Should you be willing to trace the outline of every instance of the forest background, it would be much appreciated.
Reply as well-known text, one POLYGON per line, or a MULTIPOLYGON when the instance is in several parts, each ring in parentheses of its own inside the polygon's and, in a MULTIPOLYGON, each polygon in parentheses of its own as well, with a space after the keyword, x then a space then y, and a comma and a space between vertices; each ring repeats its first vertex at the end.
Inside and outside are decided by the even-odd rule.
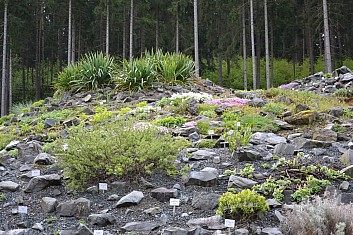
POLYGON ((344 0, 282 0, 134 0, 10 0, 2 0, 0 7, 2 22, 2 61, 1 106, 7 114, 10 110, 12 105, 40 99, 53 95, 54 90, 52 84, 60 71, 70 63, 79 60, 85 53, 99 51, 112 56, 118 61, 141 57, 148 50, 156 50, 161 49, 166 52, 179 52, 196 57, 195 49, 197 49, 200 67, 200 75, 226 87, 237 89, 267 88, 267 83, 275 87, 298 78, 302 78, 319 71, 333 72, 327 69, 325 42, 329 42, 332 63, 331 68, 336 68, 342 65, 353 68, 353 45, 350 41, 353 36, 353 28, 351 22, 353 11, 353 4, 344 0), (329 34, 324 34, 324 12, 327 16, 329 34), (195 32, 196 26, 198 31, 196 41, 195 32), (269 70, 266 76, 267 60, 269 70))

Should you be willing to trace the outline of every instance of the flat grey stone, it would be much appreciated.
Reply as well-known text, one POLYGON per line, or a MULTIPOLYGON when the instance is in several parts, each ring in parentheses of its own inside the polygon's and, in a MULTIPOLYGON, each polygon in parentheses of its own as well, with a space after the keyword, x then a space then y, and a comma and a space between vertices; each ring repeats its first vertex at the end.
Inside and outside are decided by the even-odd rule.
POLYGON ((46 213, 50 213, 55 211, 56 207, 58 204, 58 202, 56 198, 47 197, 43 197, 40 203, 42 210, 46 213))
POLYGON ((279 228, 264 228, 263 230, 262 228, 261 235, 283 235, 283 234, 280 230, 279 228))
POLYGON ((210 171, 198 171, 200 172, 194 171, 190 172, 187 181, 184 183, 187 185, 197 185, 205 187, 210 187, 216 185, 217 185, 218 181, 218 173, 217 175, 214 171, 208 170, 210 171))
POLYGON ((0 191, 4 191, 13 192, 17 191, 19 189, 20 185, 14 182, 10 181, 1 181, 0 184, 0 191))
POLYGON ((282 143, 286 143, 286 138, 279 136, 273 133, 269 133, 257 132, 253 134, 250 139, 250 142, 254 144, 267 144, 274 145, 282 143))
POLYGON ((186 224, 191 228, 195 228, 199 227, 213 230, 222 229, 224 229, 225 228, 224 223, 224 221, 222 217, 218 215, 213 216, 204 218, 198 218, 189 220, 186 224))
POLYGON ((136 233, 150 232, 155 230, 159 228, 159 225, 155 223, 151 222, 130 222, 126 224, 120 229, 124 232, 138 232, 136 233))
POLYGON ((42 153, 38 154, 34 160, 33 164, 44 165, 51 165, 53 164, 53 160, 49 154, 45 153, 42 153))
POLYGON ((237 235, 249 235, 249 230, 245 229, 246 228, 243 228, 239 229, 235 229, 234 234, 237 235))
POLYGON ((234 151, 235 158, 236 157, 240 162, 247 161, 254 161, 261 160, 262 158, 261 154, 258 152, 253 150, 247 149, 242 149, 244 150, 234 151))
POLYGON ((295 146, 291 144, 283 143, 275 145, 274 154, 279 155, 293 155, 295 150, 295 146))
POLYGON ((106 213, 102 214, 92 214, 88 216, 88 223, 92 225, 95 225, 103 227, 105 226, 112 225, 116 222, 116 218, 110 213, 106 213))
POLYGON ((251 188, 255 185, 259 183, 250 179, 241 177, 239 176, 231 175, 228 182, 228 188, 232 188, 233 187, 243 189, 251 188))
POLYGON ((137 205, 144 197, 143 193, 139 191, 134 191, 125 196, 120 199, 115 206, 116 207, 127 207, 133 205, 137 205))
POLYGON ((218 205, 221 195, 213 193, 201 192, 203 193, 195 193, 192 200, 192 207, 195 209, 206 211, 215 209, 218 205))
POLYGON ((66 217, 72 217, 74 216, 79 217, 88 216, 90 212, 91 204, 90 200, 89 200, 85 198, 78 198, 80 199, 72 200, 60 203, 59 204, 57 208, 57 212, 59 216, 66 217))
POLYGON ((20 144, 17 145, 18 151, 18 160, 23 163, 27 163, 32 164, 33 162, 33 161, 38 154, 42 152, 42 148, 40 144, 39 143, 35 141, 31 141, 31 142, 20 144))
POLYGON ((162 187, 161 188, 153 189, 151 192, 151 197, 156 198, 158 201, 165 202, 169 201, 170 198, 174 198, 177 197, 178 193, 177 189, 169 189, 162 187))
POLYGON ((29 193, 42 191, 44 189, 50 186, 54 186, 61 185, 61 176, 57 174, 50 174, 52 175, 48 175, 38 176, 31 179, 24 190, 24 192, 29 193))

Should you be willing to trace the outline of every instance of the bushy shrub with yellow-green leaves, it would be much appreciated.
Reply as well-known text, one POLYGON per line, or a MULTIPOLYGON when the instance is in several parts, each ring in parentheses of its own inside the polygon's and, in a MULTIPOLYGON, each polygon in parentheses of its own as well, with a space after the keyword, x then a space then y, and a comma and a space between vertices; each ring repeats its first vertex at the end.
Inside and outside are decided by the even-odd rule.
POLYGON ((222 195, 219 200, 219 205, 216 213, 226 218, 244 221, 254 217, 260 213, 266 212, 269 208, 265 198, 259 194, 249 189, 246 189, 236 194, 231 192, 227 192, 222 195))
POLYGON ((161 133, 157 127, 147 123, 139 125, 135 124, 133 120, 125 120, 121 119, 95 127, 91 130, 81 127, 74 128, 69 131, 70 137, 61 141, 60 146, 67 146, 64 148, 58 148, 54 151, 60 158, 60 164, 68 178, 67 186, 75 190, 79 190, 90 183, 105 180, 120 178, 127 178, 132 179, 145 174, 149 174, 158 169, 164 170, 169 174, 173 174, 177 173, 175 163, 176 157, 181 149, 185 148, 190 146, 190 142, 182 138, 175 138, 168 134, 161 133))

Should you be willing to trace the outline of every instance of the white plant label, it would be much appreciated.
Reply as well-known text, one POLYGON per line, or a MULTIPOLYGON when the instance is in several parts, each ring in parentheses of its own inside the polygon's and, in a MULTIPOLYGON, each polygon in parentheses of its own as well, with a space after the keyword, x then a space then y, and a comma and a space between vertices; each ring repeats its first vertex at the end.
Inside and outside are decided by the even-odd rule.
POLYGON ((107 183, 99 183, 99 190, 106 191, 108 190, 108 186, 107 183))
POLYGON ((104 234, 104 230, 94 230, 94 235, 103 235, 104 234))
POLYGON ((213 130, 209 130, 208 133, 208 135, 214 135, 215 133, 215 131, 213 130))
POLYGON ((240 127, 240 122, 237 122, 236 125, 236 127, 240 127))
POLYGON ((170 198, 170 205, 173 206, 179 206, 180 204, 180 199, 170 198))
POLYGON ((35 177, 40 176, 41 173, 40 170, 33 170, 31 171, 32 177, 35 177))
POLYGON ((235 226, 235 220, 225 219, 225 227, 230 228, 234 228, 235 226))
POLYGON ((26 206, 18 206, 18 212, 22 214, 27 214, 28 212, 28 207, 26 206))

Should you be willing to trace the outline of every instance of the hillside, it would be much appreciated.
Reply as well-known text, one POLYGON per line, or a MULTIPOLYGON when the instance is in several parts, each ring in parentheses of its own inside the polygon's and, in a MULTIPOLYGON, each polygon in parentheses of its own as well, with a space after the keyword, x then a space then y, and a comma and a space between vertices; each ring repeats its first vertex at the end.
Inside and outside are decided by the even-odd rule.
MULTIPOLYGON (((342 230, 349 234, 353 229, 345 215, 353 214, 353 209, 349 203, 353 201, 352 181, 353 139, 352 73, 341 67, 331 79, 320 73, 267 91, 234 91, 217 86, 208 80, 190 79, 179 85, 171 85, 160 82, 140 91, 121 91, 112 86, 77 93, 62 92, 26 107, 13 114, 0 119, 0 234, 98 234, 102 230, 107 234, 230 234, 288 234, 290 228, 293 234, 304 234, 297 230, 302 221, 296 205, 317 195, 326 196, 328 192, 344 206, 333 207, 334 216, 322 216, 322 220, 334 223, 334 227, 318 228, 325 232, 342 230), (252 189, 267 200, 269 209, 264 212, 265 204, 256 209, 257 199, 249 203, 253 213, 239 208, 233 211, 230 199, 221 199, 223 211, 217 208, 221 196, 226 192, 246 192, 245 189, 252 189), (236 220, 235 229, 225 228, 224 217, 236 220), (170 198, 180 199, 180 205, 173 208, 170 204, 170 198)), ((313 206, 314 212, 304 215, 314 219, 320 208, 307 202, 306 206, 313 206)), ((309 223, 304 226, 307 234, 313 234, 314 225, 309 223)))

